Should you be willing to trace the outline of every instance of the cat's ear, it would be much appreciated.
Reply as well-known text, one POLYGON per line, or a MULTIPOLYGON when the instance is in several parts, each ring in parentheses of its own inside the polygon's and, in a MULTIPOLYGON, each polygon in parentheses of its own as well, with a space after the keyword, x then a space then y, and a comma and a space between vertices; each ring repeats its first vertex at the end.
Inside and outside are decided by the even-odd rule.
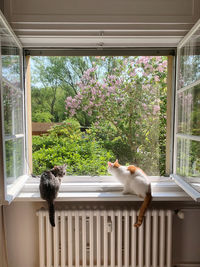
POLYGON ((111 167, 113 166, 113 163, 109 162, 108 161, 108 166, 111 167))
POLYGON ((58 170, 59 168, 60 167, 55 165, 52 170, 58 170))
POLYGON ((120 166, 119 161, 118 163, 118 159, 116 159, 116 161, 114 163, 114 167, 119 168, 120 166))

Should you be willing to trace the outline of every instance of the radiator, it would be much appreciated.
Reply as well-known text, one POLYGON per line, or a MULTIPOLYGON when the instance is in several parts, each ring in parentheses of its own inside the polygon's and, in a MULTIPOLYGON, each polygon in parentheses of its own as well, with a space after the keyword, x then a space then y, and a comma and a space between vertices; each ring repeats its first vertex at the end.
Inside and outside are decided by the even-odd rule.
POLYGON ((172 251, 172 211, 168 210, 152 210, 147 212, 142 226, 138 228, 133 227, 137 217, 137 211, 128 209, 122 209, 118 210, 68 210, 56 211, 55 216, 55 221, 56 227, 52 228, 49 223, 48 211, 44 210, 40 210, 37 212, 39 224, 39 251, 40 267, 133 267, 171 267, 172 251))

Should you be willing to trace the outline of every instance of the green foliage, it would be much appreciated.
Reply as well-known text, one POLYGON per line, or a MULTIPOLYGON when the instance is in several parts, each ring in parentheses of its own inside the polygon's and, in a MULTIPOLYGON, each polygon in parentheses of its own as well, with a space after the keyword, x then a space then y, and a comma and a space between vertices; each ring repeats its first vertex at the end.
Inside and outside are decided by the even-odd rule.
POLYGON ((102 64, 98 64, 94 63, 92 68, 88 69, 83 75, 78 84, 80 88, 78 94, 73 97, 69 96, 66 100, 66 111, 69 116, 79 119, 80 114, 84 112, 90 118, 90 122, 99 130, 95 132, 105 148, 110 148, 122 164, 130 162, 138 165, 151 175, 165 174, 165 158, 166 126, 166 101, 167 89, 166 85, 167 63, 166 57, 118 57, 99 57, 99 62, 102 60, 107 67, 102 72, 102 64))
POLYGON ((80 124, 76 121, 71 119, 72 120, 65 121, 62 125, 58 125, 54 127, 49 131, 49 135, 37 136, 33 136, 33 164, 34 168, 33 172, 36 174, 41 174, 45 170, 51 168, 55 165, 61 165, 65 163, 67 164, 67 175, 103 175, 107 174, 107 161, 114 159, 112 152, 107 150, 103 148, 101 143, 96 140, 93 136, 86 132, 81 132, 80 128, 80 124))
POLYGON ((32 121, 37 122, 61 122, 66 118, 65 111, 65 104, 66 92, 61 88, 56 88, 56 91, 52 88, 40 88, 32 87, 32 121))
POLYGON ((35 122, 51 122, 53 117, 50 113, 46 112, 34 112, 32 115, 32 121, 35 122))
MULTIPOLYGON (((42 158, 36 163, 38 172, 45 168, 50 167, 57 160, 55 155, 63 161, 70 161, 68 173, 79 174, 92 174, 97 172, 88 167, 81 169, 72 157, 80 162, 78 154, 82 156, 82 149, 86 153, 82 159, 87 167, 86 154, 89 153, 88 165, 94 164, 92 154, 97 158, 97 150, 105 154, 107 150, 114 159, 118 158, 121 164, 135 164, 141 167, 150 175, 165 175, 166 145, 166 128, 167 86, 166 82, 167 74, 167 58, 159 56, 139 57, 107 56, 97 57, 38 57, 34 59, 35 63, 33 79, 35 84, 32 90, 32 96, 33 118, 42 120, 38 114, 43 112, 52 115, 52 117, 45 116, 44 120, 50 119, 55 122, 63 121, 67 117, 72 117, 77 120, 71 124, 79 123, 78 127, 66 125, 69 121, 53 128, 48 136, 34 137, 34 144, 35 154, 39 150, 43 158, 47 158, 46 153, 54 158, 48 158, 45 164, 42 163, 42 158), (66 146, 70 153, 69 158, 63 150, 66 146), (81 133, 80 124, 82 129, 89 129, 81 133), (59 150, 62 151, 61 156, 57 155, 59 150), (76 155, 72 152, 76 149, 76 155)), ((99 164, 99 172, 103 172, 99 164)), ((106 166, 106 159, 102 164, 106 166)))
POLYGON ((119 136, 116 129, 110 122, 106 121, 105 122, 101 122, 98 126, 98 127, 93 124, 90 129, 89 132, 92 136, 98 140, 104 148, 110 151, 115 155, 115 159, 118 159, 121 164, 123 165, 127 164, 132 163, 132 154, 130 148, 126 142, 124 141, 123 136, 119 136))

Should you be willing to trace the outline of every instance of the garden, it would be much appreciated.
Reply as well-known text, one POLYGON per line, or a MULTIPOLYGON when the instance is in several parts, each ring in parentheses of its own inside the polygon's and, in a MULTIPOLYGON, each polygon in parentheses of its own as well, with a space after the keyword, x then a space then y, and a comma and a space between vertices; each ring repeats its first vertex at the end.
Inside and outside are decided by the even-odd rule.
POLYGON ((40 136, 33 136, 33 173, 37 174, 56 165, 67 164, 67 175, 107 175, 107 161, 118 159, 121 164, 125 165, 134 164, 140 167, 149 175, 165 175, 166 170, 166 131, 167 89, 167 57, 163 56, 70 56, 52 57, 31 57, 32 95, 32 122, 54 122, 55 124, 47 133, 40 136))

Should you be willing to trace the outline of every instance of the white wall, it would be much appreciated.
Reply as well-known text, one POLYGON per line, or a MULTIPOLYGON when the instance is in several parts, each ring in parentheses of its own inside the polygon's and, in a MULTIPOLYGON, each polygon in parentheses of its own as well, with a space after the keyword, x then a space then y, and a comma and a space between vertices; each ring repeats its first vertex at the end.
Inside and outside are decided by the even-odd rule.
MULTIPOLYGON (((8 206, 6 208, 7 241, 8 245, 9 267, 38 267, 39 262, 38 247, 38 224, 37 220, 36 211, 43 206, 45 206, 44 202, 35 202, 29 203, 19 202, 15 202, 8 206)), ((181 221, 178 217, 174 216, 173 231, 173 262, 176 263, 191 262, 195 262, 200 264, 200 232, 199 228, 200 224, 200 210, 185 210, 185 219, 181 221)))
POLYGON ((8 253, 8 267, 39 267, 38 250, 38 232, 37 221, 36 210, 40 208, 41 205, 37 203, 12 203, 11 205, 6 207, 6 233, 8 253))
POLYGON ((178 263, 179 262, 198 262, 200 267, 200 209, 198 210, 194 210, 190 209, 192 210, 185 210, 184 213, 185 217, 184 220, 179 219, 176 215, 174 218, 173 235, 173 242, 174 246, 173 251, 173 256, 174 262, 178 263))

